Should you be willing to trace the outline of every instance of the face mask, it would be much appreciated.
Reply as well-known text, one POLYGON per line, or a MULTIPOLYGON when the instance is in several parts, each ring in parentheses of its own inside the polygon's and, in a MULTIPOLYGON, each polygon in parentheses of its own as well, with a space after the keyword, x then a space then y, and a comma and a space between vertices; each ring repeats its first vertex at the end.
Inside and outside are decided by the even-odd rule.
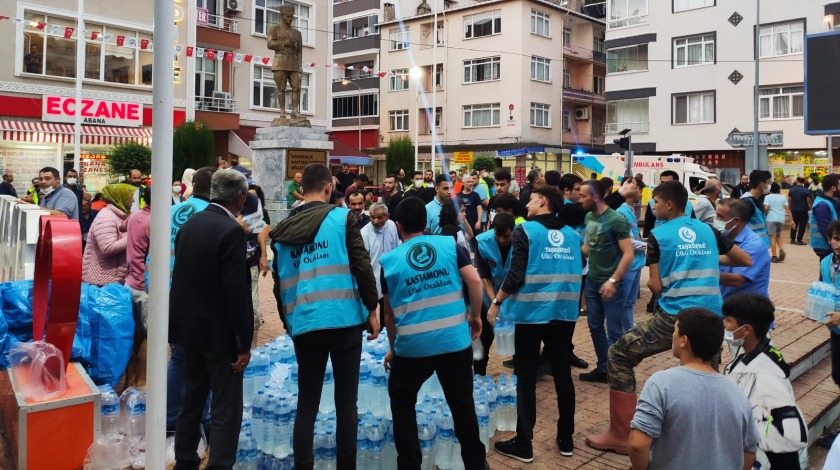
POLYGON ((66 181, 67 184, 70 185, 76 185, 77 181, 77 178, 67 178, 66 181))
POLYGON ((415 183, 414 184, 415 188, 421 188, 423 184, 423 181, 421 180, 417 180, 413 182, 415 183))
POLYGON ((728 234, 729 230, 727 230, 726 226, 734 219, 731 219, 727 221, 723 221, 715 219, 712 225, 715 229, 723 234, 728 234))
POLYGON ((770 193, 770 185, 765 185, 765 186, 763 190, 763 194, 766 195, 770 193))
POLYGON ((734 339, 734 333, 744 327, 743 326, 733 331, 725 330, 724 333, 724 340, 729 344, 730 348, 741 348, 745 341, 745 337, 738 339, 734 339))
POLYGON ((173 186, 172 189, 173 194, 180 194, 181 188, 180 186, 173 186))
POLYGON ((44 196, 47 196, 52 193, 55 189, 53 186, 49 186, 45 188, 44 187, 43 192, 44 196))

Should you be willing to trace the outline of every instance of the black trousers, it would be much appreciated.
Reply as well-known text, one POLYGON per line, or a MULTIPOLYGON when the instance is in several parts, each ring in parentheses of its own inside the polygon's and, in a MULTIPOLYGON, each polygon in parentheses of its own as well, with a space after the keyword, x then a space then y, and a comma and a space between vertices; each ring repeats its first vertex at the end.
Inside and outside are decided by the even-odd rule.
POLYGON ((809 221, 808 212, 807 210, 803 211, 799 210, 792 210, 791 213, 793 222, 796 226, 796 230, 793 229, 793 225, 791 225, 790 235, 791 237, 791 242, 795 241, 802 242, 803 237, 807 226, 809 221))
POLYGON ((455 434, 461 445, 461 456, 467 470, 484 470, 486 450, 481 440, 472 395, 472 349, 468 348, 462 351, 420 358, 411 358, 395 356, 389 380, 389 393, 391 404, 395 444, 398 455, 397 462, 399 470, 420 470, 422 461, 415 410, 418 392, 423 383, 436 371, 444 393, 453 416, 455 434))
POLYGON ((533 439, 533 430, 536 420, 536 383, 541 341, 545 344, 545 354, 551 367, 555 385, 559 415, 557 425, 557 437, 564 440, 571 439, 574 432, 575 390, 571 375, 570 360, 570 349, 575 323, 568 321, 553 321, 547 324, 515 324, 515 343, 514 370, 518 378, 517 389, 517 441, 530 443, 533 439))
POLYGON ((831 353, 832 363, 832 378, 835 383, 840 387, 840 334, 835 333, 831 331, 830 338, 831 353))
POLYGON ((295 464, 310 467, 314 461, 313 450, 314 427, 318 411, 326 366, 328 357, 332 360, 335 388, 337 457, 339 462, 352 463, 355 467, 357 416, 357 404, 360 362, 362 345, 361 326, 344 328, 320 330, 300 335, 293 339, 299 367, 299 389, 298 408, 293 430, 295 464))
POLYGON ((488 308, 482 303, 481 311, 482 331, 480 339, 484 349, 484 355, 482 359, 477 361, 473 361, 473 370, 475 374, 485 376, 488 362, 490 349, 494 340, 494 331, 493 326, 490 325, 487 319, 488 308))
POLYGON ((767 455, 771 470, 800 470, 800 465, 798 452, 778 453, 767 452, 766 455, 767 455))
POLYGON ((210 434, 210 454, 206 469, 230 469, 235 463, 243 406, 243 374, 231 371, 232 357, 184 347, 184 371, 186 380, 184 398, 180 415, 176 424, 175 444, 176 470, 198 470, 201 461, 196 453, 200 438, 200 426, 208 394, 212 390, 210 434))

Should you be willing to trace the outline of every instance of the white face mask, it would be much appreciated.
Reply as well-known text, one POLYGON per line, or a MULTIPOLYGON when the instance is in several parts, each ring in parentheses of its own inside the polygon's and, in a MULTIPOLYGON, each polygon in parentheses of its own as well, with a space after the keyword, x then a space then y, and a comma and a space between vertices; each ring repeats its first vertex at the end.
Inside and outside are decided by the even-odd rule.
POLYGON ((763 194, 767 195, 768 194, 770 193, 770 184, 766 185, 765 186, 763 189, 763 194))
POLYGON ((67 184, 70 185, 76 185, 77 183, 77 178, 67 178, 66 181, 67 184))
POLYGON ((739 330, 743 328, 743 326, 733 331, 725 330, 724 333, 724 340, 730 345, 730 349, 735 348, 741 348, 745 341, 745 337, 738 339, 734 339, 734 333, 739 330))
POLYGON ((44 187, 42 191, 45 197, 52 193, 55 189, 53 186, 49 186, 45 188, 44 187))
POLYGON ((729 230, 727 230, 727 226, 734 218, 727 221, 723 221, 716 219, 713 222, 712 226, 717 230, 723 234, 727 234, 728 235, 729 230))
POLYGON ((181 186, 172 186, 172 190, 173 194, 180 194, 181 188, 181 186))
POLYGON ((423 184, 423 181, 421 180, 417 180, 413 182, 415 183, 414 184, 415 188, 421 188, 423 184))

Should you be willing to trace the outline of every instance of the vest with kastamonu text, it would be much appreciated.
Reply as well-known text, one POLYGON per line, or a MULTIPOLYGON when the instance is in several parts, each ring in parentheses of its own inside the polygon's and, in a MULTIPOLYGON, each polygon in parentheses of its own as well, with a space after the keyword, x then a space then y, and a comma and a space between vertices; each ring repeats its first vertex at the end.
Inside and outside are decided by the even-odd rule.
POLYGON ((516 293, 512 294, 506 301, 507 309, 503 311, 503 319, 524 324, 544 324, 555 320, 576 321, 579 315, 579 303, 582 275, 581 239, 574 229, 566 225, 560 229, 549 229, 537 221, 527 221, 514 229, 524 231, 529 243, 528 263, 525 274, 524 282, 516 293))
POLYGON ((346 226, 349 209, 335 207, 331 210, 323 221, 313 241, 302 245, 275 243, 278 258, 276 264, 280 281, 281 299, 287 327, 292 337, 318 330, 345 328, 362 324, 366 320, 356 281, 351 273, 346 242, 346 226))
MULTIPOLYGON (((491 274, 491 282, 495 292, 498 292, 503 282, 505 275, 509 268, 512 254, 512 249, 509 250, 507 258, 502 261, 501 252, 495 237, 495 232, 491 230, 480 234, 476 237, 478 253, 490 268, 491 274)), ((490 307, 490 300, 485 292, 483 298, 484 305, 490 307)), ((504 308, 505 304, 501 306, 504 308)))
POLYGON ((380 261, 384 274, 389 300, 394 316, 396 331, 394 346, 395 354, 402 357, 426 357, 460 351, 469 347, 471 340, 462 288, 462 281, 458 268, 456 246, 454 239, 448 236, 421 235, 413 238, 381 257, 380 261))
POLYGON ((667 313, 673 315, 686 308, 699 307, 707 309, 721 316, 722 299, 719 282, 720 277, 718 256, 717 239, 711 227, 704 223, 686 216, 680 216, 654 228, 652 232, 658 244, 660 253, 659 266, 659 273, 662 285, 662 292, 659 306, 667 313))

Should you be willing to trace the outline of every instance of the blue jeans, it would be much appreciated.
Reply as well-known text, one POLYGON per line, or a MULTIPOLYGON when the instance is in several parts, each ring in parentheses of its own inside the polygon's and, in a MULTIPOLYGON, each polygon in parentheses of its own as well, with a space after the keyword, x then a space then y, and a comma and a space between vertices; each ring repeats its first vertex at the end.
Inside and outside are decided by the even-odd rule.
MULTIPOLYGON (((185 392, 185 362, 183 349, 179 346, 175 344, 170 344, 170 358, 167 370, 167 417, 166 419, 167 429, 174 430, 180 414, 185 392)), ((203 414, 203 422, 207 423, 210 419, 210 405, 212 394, 210 392, 203 414)))
POLYGON ((636 301, 638 300, 641 276, 641 269, 633 271, 628 271, 623 278, 628 281, 629 287, 625 304, 626 314, 626 324, 622 327, 625 331, 629 330, 634 324, 634 316, 633 311, 636 301))
POLYGON ((587 306, 587 320, 597 358, 597 371, 606 373, 609 347, 620 338, 629 327, 627 325, 625 305, 627 299, 630 283, 623 280, 617 283, 615 294, 608 300, 603 299, 599 291, 603 283, 586 278, 585 295, 587 306))

